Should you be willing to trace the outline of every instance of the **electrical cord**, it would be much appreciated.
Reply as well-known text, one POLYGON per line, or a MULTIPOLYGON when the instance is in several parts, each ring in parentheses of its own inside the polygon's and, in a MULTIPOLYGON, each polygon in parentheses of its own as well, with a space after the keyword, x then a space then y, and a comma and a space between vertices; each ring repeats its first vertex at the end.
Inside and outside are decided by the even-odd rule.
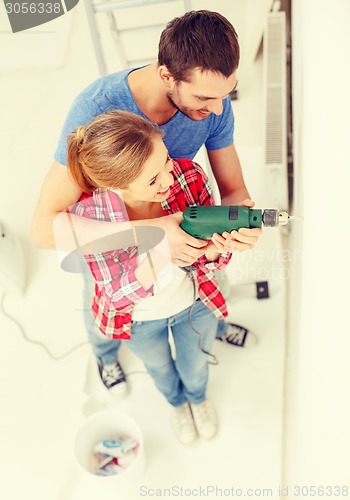
POLYGON ((45 344, 39 341, 31 339, 28 337, 23 327, 19 321, 7 312, 4 308, 4 300, 6 293, 3 293, 1 298, 0 309, 4 316, 10 319, 14 323, 16 324, 20 331, 24 339, 29 342, 37 345, 44 349, 50 358, 56 361, 62 360, 78 349, 86 345, 90 343, 87 341, 82 342, 69 350, 63 354, 58 356, 54 355, 45 344))
MULTIPOLYGON (((52 353, 46 345, 40 341, 29 338, 20 322, 6 311, 4 307, 4 300, 7 293, 3 293, 1 297, 0 307, 0 311, 17 326, 25 340, 30 343, 37 345, 43 349, 44 349, 48 356, 55 361, 59 361, 67 357, 78 349, 88 344, 88 341, 84 341, 75 346, 64 353, 58 356, 52 353)), ((208 363, 214 365, 218 365, 219 362, 215 355, 203 349, 203 334, 196 329, 193 324, 192 319, 193 308, 194 308, 196 301, 196 287, 193 275, 193 266, 180 267, 184 272, 188 273, 193 284, 194 294, 193 304, 190 307, 188 316, 191 329, 199 336, 199 349, 209 357, 208 363)), ((147 374, 149 372, 138 371, 128 373, 126 377, 134 374, 143 373, 147 374)))

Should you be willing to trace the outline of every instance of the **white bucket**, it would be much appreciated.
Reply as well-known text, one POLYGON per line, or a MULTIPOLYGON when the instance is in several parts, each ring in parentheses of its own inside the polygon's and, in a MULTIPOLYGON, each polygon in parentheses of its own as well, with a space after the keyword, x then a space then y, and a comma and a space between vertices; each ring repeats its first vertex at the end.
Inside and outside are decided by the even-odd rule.
POLYGON ((74 451, 75 459, 82 474, 81 475, 84 482, 88 482, 92 489, 99 492, 114 494, 114 499, 116 493, 128 490, 137 486, 137 482, 141 479, 145 466, 145 462, 143 441, 143 437, 139 428, 135 421, 127 415, 114 410, 103 410, 95 413, 88 417, 81 426, 75 438, 74 451), (96 444, 104 440, 118 437, 119 436, 127 436, 135 439, 139 444, 135 459, 129 467, 122 472, 118 474, 107 476, 95 475, 93 468, 93 449, 96 444))

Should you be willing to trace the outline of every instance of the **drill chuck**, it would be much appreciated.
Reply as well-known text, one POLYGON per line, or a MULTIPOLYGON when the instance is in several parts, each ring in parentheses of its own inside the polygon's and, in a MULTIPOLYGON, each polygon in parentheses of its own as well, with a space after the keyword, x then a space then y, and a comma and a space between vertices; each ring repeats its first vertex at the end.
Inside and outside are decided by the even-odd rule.
POLYGON ((181 224, 182 229, 194 237, 201 239, 210 239, 214 232, 221 234, 224 232, 229 232, 243 228, 252 228, 264 226, 269 227, 273 227, 287 224, 289 220, 289 215, 285 212, 280 211, 276 209, 252 209, 242 206, 194 206, 186 209, 183 213, 184 220, 181 224))
POLYGON ((265 209, 263 212, 262 219, 264 226, 269 227, 274 227, 280 225, 284 225, 288 224, 289 220, 289 216, 287 212, 274 209, 265 209))

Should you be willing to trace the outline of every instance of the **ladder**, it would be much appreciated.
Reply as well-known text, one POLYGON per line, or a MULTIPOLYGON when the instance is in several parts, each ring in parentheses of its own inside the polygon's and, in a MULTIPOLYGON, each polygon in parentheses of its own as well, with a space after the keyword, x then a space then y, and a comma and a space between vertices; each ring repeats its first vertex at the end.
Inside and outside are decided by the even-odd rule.
MULTIPOLYGON (((101 76, 105 75, 108 73, 105 55, 101 39, 101 35, 96 18, 97 14, 104 13, 108 16, 109 28, 113 37, 118 54, 120 58, 123 69, 127 68, 129 63, 126 56, 125 48, 120 35, 122 31, 118 28, 114 12, 118 10, 151 5, 158 4, 164 4, 173 2, 177 2, 180 0, 125 0, 103 1, 98 3, 91 0, 84 0, 86 13, 95 53, 99 71, 101 76)), ((192 10, 191 0, 183 0, 183 3, 185 12, 192 10)), ((157 26, 160 24, 155 24, 152 26, 157 26)))

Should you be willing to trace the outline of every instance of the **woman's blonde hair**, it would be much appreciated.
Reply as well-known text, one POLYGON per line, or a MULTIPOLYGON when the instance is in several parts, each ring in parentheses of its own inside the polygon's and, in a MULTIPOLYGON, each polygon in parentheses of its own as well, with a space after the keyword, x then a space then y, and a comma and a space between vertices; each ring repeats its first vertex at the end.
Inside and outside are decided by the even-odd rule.
POLYGON ((68 167, 70 173, 83 192, 90 192, 99 187, 124 189, 138 177, 145 163, 153 152, 153 138, 164 136, 162 130, 153 125, 148 121, 137 115, 126 111, 115 110, 99 115, 89 125, 79 127, 68 136, 68 167))

